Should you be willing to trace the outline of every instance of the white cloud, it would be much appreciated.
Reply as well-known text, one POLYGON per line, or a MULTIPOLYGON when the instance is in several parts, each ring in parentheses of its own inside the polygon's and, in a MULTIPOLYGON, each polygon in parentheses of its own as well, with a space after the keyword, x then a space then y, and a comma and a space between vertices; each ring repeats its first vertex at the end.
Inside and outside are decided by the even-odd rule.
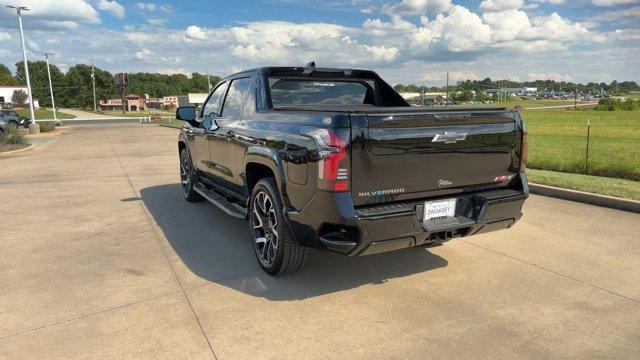
POLYGON ((578 22, 572 23, 562 18, 558 13, 555 12, 548 16, 543 16, 532 18, 531 20, 534 26, 530 31, 529 36, 531 38, 538 38, 559 40, 566 41, 576 39, 582 35, 587 35, 589 31, 578 22))
POLYGON ((206 36, 205 32, 198 26, 192 25, 187 28, 185 32, 185 37, 189 39, 196 40, 204 40, 206 36))
POLYGON ((362 45, 365 51, 370 54, 375 61, 384 61, 389 62, 393 61, 397 57, 399 52, 397 48, 393 47, 387 48, 383 46, 374 46, 362 45))
POLYGON ((167 75, 182 74, 190 78, 192 77, 192 73, 186 69, 184 68, 163 68, 155 71, 159 73, 167 75))
POLYGON ((620 5, 635 4, 640 3, 640 1, 638 0, 592 0, 592 4, 599 6, 611 7, 620 5))
POLYGON ((455 5, 446 16, 442 14, 437 15, 434 21, 426 22, 412 36, 414 45, 440 48, 454 52, 458 52, 474 50, 477 46, 487 44, 491 39, 491 33, 489 25, 485 24, 478 15, 461 6, 455 5))
POLYGON ((567 74, 562 74, 555 72, 532 72, 528 74, 528 79, 531 80, 545 80, 566 81, 571 81, 573 77, 571 75, 567 74))
POLYGON ((154 26, 161 26, 167 23, 167 19, 150 18, 152 19, 147 19, 147 23, 154 26))
POLYGON ((4 32, 0 32, 0 41, 10 40, 11 39, 11 35, 10 37, 9 33, 4 32))
MULTIPOLYGON (((456 5, 440 14, 427 12, 421 16, 404 16, 379 8, 360 26, 347 26, 331 23, 295 23, 279 21, 263 21, 243 23, 233 26, 205 27, 202 22, 181 29, 167 28, 152 19, 164 19, 158 4, 154 14, 146 13, 142 17, 146 22, 115 30, 102 26, 88 26, 68 18, 48 18, 59 31, 42 31, 54 27, 51 23, 34 28, 34 18, 25 17, 29 31, 26 37, 39 41, 57 41, 55 49, 69 66, 97 59, 97 65, 111 71, 162 71, 168 73, 210 72, 217 75, 226 75, 235 70, 267 65, 301 65, 312 60, 325 67, 373 68, 391 82, 416 83, 431 81, 442 84, 445 71, 451 72, 451 81, 480 77, 503 78, 508 75, 528 80, 530 74, 569 74, 576 79, 598 81, 610 78, 638 81, 640 62, 637 23, 612 24, 603 31, 550 12, 543 6, 534 12, 518 9, 484 12, 456 5), (75 31, 65 30, 65 26, 79 28, 75 31)), ((20 60, 19 51, 0 51, 0 62, 10 65, 20 60)), ((13 37, 10 43, 15 44, 15 14, 10 14, 11 29, 3 30, 4 18, 0 19, 0 37, 4 30, 13 37)), ((633 7, 606 9, 612 11, 626 10, 631 14, 633 7)), ((97 8, 98 0, 86 0, 97 8)))
POLYGON ((497 11, 501 11, 513 9, 520 9, 523 5, 523 0, 485 0, 480 3, 479 7, 481 10, 489 12, 490 11, 494 12, 497 11))
POLYGON ((39 46, 33 41, 28 38, 25 39, 26 49, 29 51, 33 53, 39 53, 41 50, 39 46))
POLYGON ((142 49, 134 54, 135 59, 144 61, 146 60, 150 60, 155 54, 153 51, 145 48, 142 49))
POLYGON ((100 0, 97 5, 100 10, 103 10, 108 12, 113 16, 120 19, 123 19, 125 15, 125 11, 124 7, 114 0, 113 1, 105 0, 100 0))
MULTIPOLYGON (((100 16, 93 6, 84 0, 22 0, 18 3, 31 9, 24 14, 24 24, 32 29, 48 29, 59 30, 72 29, 76 28, 79 23, 95 24, 100 23, 100 16)), ((15 23, 15 10, 6 8, 4 5, 11 5, 15 1, 5 0, 0 0, 0 28, 7 26, 13 27, 15 23)))
POLYGON ((640 21, 640 5, 626 8, 605 12, 593 16, 589 19, 596 22, 609 23, 620 23, 626 21, 640 21))
POLYGON ((151 34, 143 32, 126 32, 124 35, 126 39, 137 44, 143 44, 150 41, 154 39, 154 36, 151 34))
MULTIPOLYGON (((472 71, 464 70, 458 71, 449 71, 449 82, 452 84, 458 81, 467 80, 479 80, 480 76, 476 72, 472 71)), ((429 71, 422 74, 422 79, 431 83, 440 82, 446 82, 446 73, 442 72, 437 72, 429 71)))
POLYGON ((566 2, 566 0, 532 0, 523 6, 525 7, 523 8, 531 9, 538 8, 540 4, 547 3, 553 5, 558 5, 562 4, 566 2))
POLYGON ((485 13, 482 17, 485 23, 489 24, 492 28, 492 35, 495 41, 506 41, 513 40, 521 36, 525 32, 531 30, 531 24, 528 16, 525 12, 515 9, 498 12, 493 12, 485 13))
POLYGON ((157 5, 153 3, 137 2, 139 3, 136 3, 137 8, 143 11, 154 11, 157 9, 157 5))
POLYGON ((449 10, 452 6, 452 0, 403 0, 399 3, 391 6, 386 5, 384 8, 389 14, 406 15, 418 15, 431 12, 436 13, 441 13, 449 10))

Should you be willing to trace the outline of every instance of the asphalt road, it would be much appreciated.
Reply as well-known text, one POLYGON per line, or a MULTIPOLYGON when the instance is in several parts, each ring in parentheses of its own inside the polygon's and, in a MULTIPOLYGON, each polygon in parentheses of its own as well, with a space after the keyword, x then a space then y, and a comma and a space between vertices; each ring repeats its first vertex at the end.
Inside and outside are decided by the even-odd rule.
POLYGON ((0 159, 0 201, 4 215, 0 231, 0 358, 13 359, 81 358, 296 359, 404 359, 587 358, 640 359, 640 215, 537 196, 528 199, 523 220, 510 230, 450 242, 442 246, 428 249, 421 247, 356 259, 316 251, 302 272, 285 279, 271 279, 259 270, 250 245, 246 222, 229 217, 208 203, 188 204, 181 197, 177 173, 176 130, 152 125, 124 124, 73 126, 54 141, 24 157, 0 159))

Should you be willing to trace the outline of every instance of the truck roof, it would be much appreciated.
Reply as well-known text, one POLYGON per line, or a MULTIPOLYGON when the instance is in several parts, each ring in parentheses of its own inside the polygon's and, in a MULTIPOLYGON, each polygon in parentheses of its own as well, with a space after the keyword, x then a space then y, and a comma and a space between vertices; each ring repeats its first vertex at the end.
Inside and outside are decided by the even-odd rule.
POLYGON ((233 77, 244 74, 259 72, 267 75, 294 76, 311 76, 314 74, 317 76, 327 77, 362 78, 375 79, 379 77, 378 74, 371 70, 360 69, 338 68, 305 67, 282 67, 262 67, 245 70, 228 76, 229 77, 233 77))

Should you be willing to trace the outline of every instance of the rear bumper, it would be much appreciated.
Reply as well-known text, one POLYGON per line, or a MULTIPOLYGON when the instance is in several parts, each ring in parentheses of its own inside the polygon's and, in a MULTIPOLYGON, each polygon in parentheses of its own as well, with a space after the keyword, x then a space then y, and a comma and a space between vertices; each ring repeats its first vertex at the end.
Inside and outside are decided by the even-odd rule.
POLYGON ((351 195, 347 193, 327 193, 315 197, 302 212, 288 212, 287 217, 294 236, 298 242, 306 246, 329 249, 354 256, 367 255, 430 243, 447 241, 453 238, 485 233, 509 228, 522 217, 522 205, 529 194, 525 176, 521 173, 516 188, 490 190, 444 197, 457 199, 456 218, 422 223, 424 201, 435 200, 430 198, 396 204, 354 209, 351 200, 351 195))

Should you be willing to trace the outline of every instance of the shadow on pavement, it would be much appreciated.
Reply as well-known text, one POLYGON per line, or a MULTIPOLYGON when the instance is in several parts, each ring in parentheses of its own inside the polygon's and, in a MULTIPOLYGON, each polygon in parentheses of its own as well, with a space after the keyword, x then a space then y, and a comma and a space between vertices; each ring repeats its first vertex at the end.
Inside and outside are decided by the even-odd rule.
POLYGON ((349 289, 369 284, 379 284, 391 279, 446 266, 446 260, 429 252, 423 246, 382 254, 354 258, 335 253, 313 250, 305 267, 298 272, 282 279, 275 279, 262 272, 253 253, 247 222, 230 217, 208 202, 188 203, 182 197, 180 185, 176 183, 145 188, 140 191, 142 201, 179 257, 192 272, 199 277, 248 294, 273 300, 283 300, 302 299, 349 289))

